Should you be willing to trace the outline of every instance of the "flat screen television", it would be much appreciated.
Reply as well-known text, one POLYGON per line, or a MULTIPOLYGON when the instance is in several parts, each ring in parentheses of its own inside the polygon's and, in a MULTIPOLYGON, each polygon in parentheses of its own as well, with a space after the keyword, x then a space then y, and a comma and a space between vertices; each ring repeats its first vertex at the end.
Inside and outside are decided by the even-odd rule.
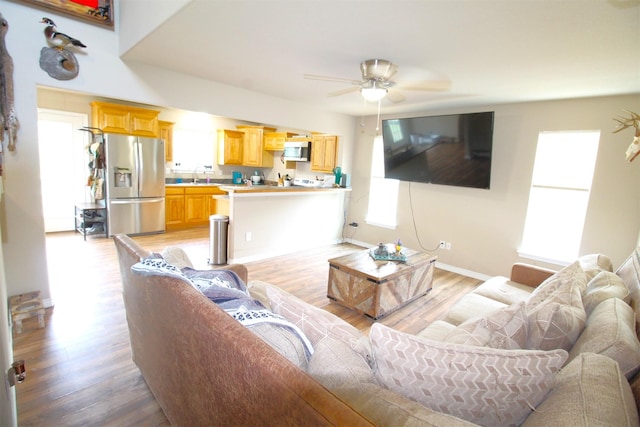
POLYGON ((494 112, 472 113, 382 120, 385 173, 385 178, 424 183, 490 189, 492 149, 494 112))

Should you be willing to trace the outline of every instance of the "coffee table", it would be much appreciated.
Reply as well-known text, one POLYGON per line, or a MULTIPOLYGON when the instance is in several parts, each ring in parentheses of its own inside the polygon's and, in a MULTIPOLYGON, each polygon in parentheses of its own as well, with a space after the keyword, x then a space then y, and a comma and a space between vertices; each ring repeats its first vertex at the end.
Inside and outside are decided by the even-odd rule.
POLYGON ((431 289, 435 262, 438 257, 403 247, 402 252, 406 257, 406 262, 392 261, 376 261, 370 256, 369 249, 328 260, 330 267, 329 272, 327 296, 333 301, 364 314, 374 319, 378 319, 400 308, 414 300, 428 293, 431 289))

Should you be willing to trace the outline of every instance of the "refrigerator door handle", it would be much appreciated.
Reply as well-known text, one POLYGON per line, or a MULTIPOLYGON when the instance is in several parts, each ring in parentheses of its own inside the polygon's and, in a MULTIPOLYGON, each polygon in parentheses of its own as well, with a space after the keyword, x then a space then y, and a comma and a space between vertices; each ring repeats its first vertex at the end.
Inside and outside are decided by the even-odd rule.
POLYGON ((113 204, 135 204, 156 203, 161 202, 165 199, 163 198, 147 198, 143 199, 131 199, 111 200, 110 203, 113 204))

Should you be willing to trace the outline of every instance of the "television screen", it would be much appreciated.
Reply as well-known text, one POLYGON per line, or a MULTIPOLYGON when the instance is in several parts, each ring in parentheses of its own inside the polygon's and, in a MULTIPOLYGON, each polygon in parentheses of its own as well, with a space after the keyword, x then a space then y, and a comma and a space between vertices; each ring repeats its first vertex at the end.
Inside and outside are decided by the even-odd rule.
POLYGON ((417 182, 489 189, 490 183, 494 112, 473 113, 394 119, 382 120, 385 172, 386 178, 417 182))

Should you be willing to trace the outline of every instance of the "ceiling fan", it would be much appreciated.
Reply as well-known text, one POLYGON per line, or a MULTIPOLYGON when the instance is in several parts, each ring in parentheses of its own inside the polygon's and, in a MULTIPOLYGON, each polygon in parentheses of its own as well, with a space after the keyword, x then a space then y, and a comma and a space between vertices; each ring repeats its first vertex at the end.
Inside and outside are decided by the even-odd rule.
POLYGON ((329 93, 330 97, 343 95, 352 92, 359 91, 365 100, 371 102, 377 102, 386 96, 391 101, 395 103, 402 102, 406 98, 399 92, 403 90, 420 91, 446 91, 450 89, 452 83, 448 80, 428 80, 417 82, 409 82, 397 84, 390 79, 396 74, 398 67, 394 64, 387 60, 379 59, 369 59, 360 63, 361 76, 361 80, 356 80, 307 74, 303 75, 305 79, 335 82, 343 82, 352 85, 352 87, 329 93))

